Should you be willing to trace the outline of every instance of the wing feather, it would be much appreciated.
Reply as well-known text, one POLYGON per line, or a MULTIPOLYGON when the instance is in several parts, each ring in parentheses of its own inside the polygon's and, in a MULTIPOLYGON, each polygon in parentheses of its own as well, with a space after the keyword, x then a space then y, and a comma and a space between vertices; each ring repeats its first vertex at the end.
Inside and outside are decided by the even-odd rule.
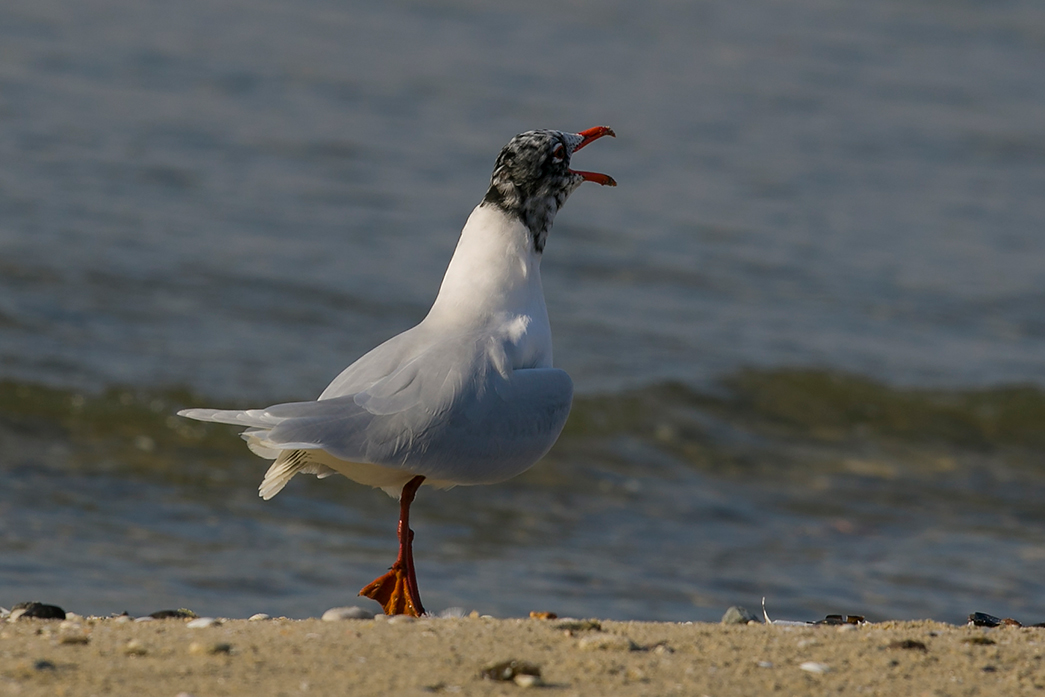
POLYGON ((254 451, 265 456, 291 450, 323 450, 341 460, 379 465, 460 484, 490 483, 506 479, 528 468, 551 447, 565 423, 572 399, 572 382, 564 371, 548 368, 509 370, 502 343, 468 335, 448 338, 428 345, 426 350, 406 358, 381 375, 379 362, 371 359, 369 367, 350 366, 316 401, 287 403, 260 409, 239 411, 191 409, 179 413, 190 418, 249 426, 245 436, 254 451), (352 385, 361 386, 357 391, 345 393, 352 385))

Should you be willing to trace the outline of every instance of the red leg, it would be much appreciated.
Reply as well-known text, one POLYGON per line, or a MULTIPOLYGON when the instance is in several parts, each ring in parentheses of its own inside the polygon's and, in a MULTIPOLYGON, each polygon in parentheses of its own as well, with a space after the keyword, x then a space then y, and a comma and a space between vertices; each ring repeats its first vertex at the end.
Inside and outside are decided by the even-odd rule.
POLYGON ((404 486, 400 501, 400 517, 398 527, 399 553, 396 561, 388 572, 375 580, 361 590, 359 595, 374 599, 382 605, 386 615, 396 615, 400 614, 420 616, 425 612, 421 602, 417 584, 412 552, 413 531, 409 527, 409 510, 417 490, 424 480, 425 476, 416 476, 404 486))

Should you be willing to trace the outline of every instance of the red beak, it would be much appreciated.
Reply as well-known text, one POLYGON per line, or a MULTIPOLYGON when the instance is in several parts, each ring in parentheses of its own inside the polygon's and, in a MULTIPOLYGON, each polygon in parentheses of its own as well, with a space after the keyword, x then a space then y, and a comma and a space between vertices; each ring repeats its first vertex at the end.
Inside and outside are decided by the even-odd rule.
MULTIPOLYGON (((597 126, 577 133, 582 139, 579 145, 574 148, 574 152, 578 151, 590 143, 604 136, 608 136, 615 137, 615 133, 611 128, 604 126, 597 126)), ((615 180, 611 177, 605 174, 583 171, 569 170, 572 172, 581 176, 584 180, 594 182, 601 185, 616 186, 615 180)))

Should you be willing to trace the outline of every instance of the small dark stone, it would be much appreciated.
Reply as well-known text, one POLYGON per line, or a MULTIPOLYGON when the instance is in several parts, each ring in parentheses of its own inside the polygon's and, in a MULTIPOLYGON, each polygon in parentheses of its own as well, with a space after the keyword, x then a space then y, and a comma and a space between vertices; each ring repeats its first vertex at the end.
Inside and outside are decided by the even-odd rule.
POLYGON ((34 662, 33 666, 35 670, 41 671, 48 670, 56 670, 56 665, 52 662, 46 659, 42 659, 34 662))
POLYGON ((193 611, 182 608, 184 609, 172 610, 161 610, 150 614, 149 617, 156 619, 183 619, 196 618, 197 616, 193 611))
POLYGON ((968 622, 974 626, 987 627, 996 627, 1003 623, 1001 619, 986 613, 976 612, 969 615, 968 622))
POLYGON ((56 619, 63 620, 67 617, 64 610, 58 606, 45 604, 34 601, 32 602, 20 603, 11 608, 12 613, 19 610, 24 610, 21 614, 22 617, 41 619, 56 619))
POLYGON ((852 624, 856 625, 865 622, 865 617, 857 615, 848 615, 832 614, 826 616, 824 620, 817 621, 813 624, 822 625, 833 625, 852 624))
POLYGON ((483 669, 481 672, 481 678, 499 681, 512 681, 519 675, 531 675, 539 678, 541 674, 539 666, 529 663, 513 659, 498 663, 483 669))
POLYGON ((601 622, 594 620, 579 620, 575 621, 566 621, 556 625, 555 629, 570 631, 601 631, 601 622))
POLYGON ((982 671, 985 672, 992 673, 997 672, 997 667, 996 667, 992 665, 987 665, 982 668, 982 671))
POLYGON ((927 647, 923 642, 910 639, 905 640, 897 640, 890 643, 887 648, 892 649, 915 650, 919 650, 925 652, 929 651, 927 647))

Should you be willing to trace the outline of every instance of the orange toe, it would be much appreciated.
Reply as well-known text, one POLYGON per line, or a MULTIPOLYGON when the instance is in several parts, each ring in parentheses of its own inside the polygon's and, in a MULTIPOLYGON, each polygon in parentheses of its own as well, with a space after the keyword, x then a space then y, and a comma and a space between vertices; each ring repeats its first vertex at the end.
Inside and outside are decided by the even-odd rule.
POLYGON ((421 616, 424 611, 421 606, 419 598, 411 598, 407 581, 407 574, 397 566, 393 566, 390 571, 376 579, 361 590, 358 594, 374 600, 381 604, 386 615, 407 615, 417 617, 421 616))

